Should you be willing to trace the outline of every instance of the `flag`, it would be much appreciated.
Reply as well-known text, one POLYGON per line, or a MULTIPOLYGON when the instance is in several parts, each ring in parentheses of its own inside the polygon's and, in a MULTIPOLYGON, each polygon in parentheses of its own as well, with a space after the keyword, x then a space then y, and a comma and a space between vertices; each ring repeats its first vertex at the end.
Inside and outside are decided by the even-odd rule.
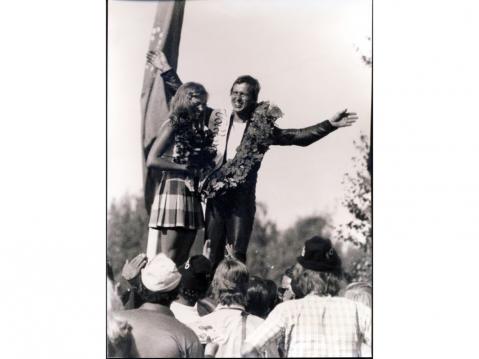
MULTIPOLYGON (((168 117, 168 105, 166 99, 163 81, 160 74, 155 74, 151 65, 146 64, 141 99, 142 133, 143 162, 144 198, 147 212, 150 213, 151 205, 153 201, 157 180, 146 167, 146 160, 150 149, 162 124, 168 117)), ((179 1, 159 1, 150 39, 149 51, 163 50, 172 68, 176 70, 179 50, 179 45, 183 20, 185 1, 181 0, 179 1)))

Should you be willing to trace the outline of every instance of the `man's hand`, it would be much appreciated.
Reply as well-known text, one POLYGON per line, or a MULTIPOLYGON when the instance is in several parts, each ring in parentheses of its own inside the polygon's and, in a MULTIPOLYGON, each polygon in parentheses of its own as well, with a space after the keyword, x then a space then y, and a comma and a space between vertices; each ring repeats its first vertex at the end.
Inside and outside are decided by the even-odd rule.
POLYGON ((147 54, 147 62, 151 65, 158 69, 161 73, 163 73, 171 69, 171 68, 165 55, 162 51, 155 52, 150 50, 147 54))
POLYGON ((142 253, 138 255, 129 262, 128 259, 126 261, 122 269, 122 274, 121 272, 122 277, 128 281, 134 278, 139 274, 141 270, 147 263, 147 259, 146 254, 142 253))
POLYGON ((227 256, 231 257, 232 259, 236 259, 235 255, 234 254, 234 246, 231 244, 226 244, 225 247, 227 254, 227 256))
POLYGON ((339 112, 330 120, 331 125, 337 128, 342 127, 347 127, 352 125, 359 118, 356 112, 347 112, 347 109, 343 110, 345 111, 339 112))

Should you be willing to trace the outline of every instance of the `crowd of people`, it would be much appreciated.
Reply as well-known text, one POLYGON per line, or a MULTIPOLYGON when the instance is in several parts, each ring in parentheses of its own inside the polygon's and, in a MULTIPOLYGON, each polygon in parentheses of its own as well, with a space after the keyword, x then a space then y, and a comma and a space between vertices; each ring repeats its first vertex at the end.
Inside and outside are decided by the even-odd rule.
POLYGON ((146 254, 142 253, 124 264, 119 282, 115 283, 109 270, 108 299, 108 356, 113 357, 341 357, 371 356, 371 286, 367 283, 355 283, 347 286, 342 278, 341 260, 329 239, 316 236, 305 241, 303 251, 284 273, 278 286, 273 280, 250 275, 247 265, 247 251, 255 216, 255 198, 257 177, 264 155, 271 145, 292 146, 307 146, 342 127, 351 126, 358 118, 356 113, 344 110, 329 119, 303 129, 280 129, 274 122, 283 116, 280 108, 267 101, 258 102, 260 83, 250 75, 237 77, 230 90, 232 111, 207 107, 208 93, 202 85, 194 82, 182 83, 162 52, 149 52, 147 57, 148 62, 162 78, 170 112, 150 146, 146 162, 149 174, 157 180, 153 199, 146 198, 150 217, 146 254), (205 242, 202 255, 189 255, 198 230, 205 227, 205 242), (206 206, 203 214, 202 200, 206 206))
POLYGON ((162 252, 147 262, 143 253, 124 264, 120 281, 114 284, 111 275, 108 280, 108 357, 338 357, 371 357, 371 313, 372 289, 370 283, 358 282, 347 285, 343 280, 341 260, 330 240, 316 236, 305 242, 303 252, 285 273, 278 287, 272 280, 250 275, 247 266, 241 261, 234 257, 234 251, 229 247, 226 256, 214 271, 206 245, 202 255, 191 256, 182 266, 178 266, 162 252))

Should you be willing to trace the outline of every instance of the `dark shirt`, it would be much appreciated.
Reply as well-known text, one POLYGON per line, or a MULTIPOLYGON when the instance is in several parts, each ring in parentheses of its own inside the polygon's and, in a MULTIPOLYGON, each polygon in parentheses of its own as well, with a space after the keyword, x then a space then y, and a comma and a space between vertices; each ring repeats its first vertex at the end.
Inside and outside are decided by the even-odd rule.
POLYGON ((168 358, 203 358, 203 349, 195 333, 189 328, 177 320, 169 308, 159 304, 145 303, 140 308, 136 309, 120 311, 114 313, 116 318, 126 320, 132 328, 131 333, 133 337, 133 345, 139 357, 168 358))

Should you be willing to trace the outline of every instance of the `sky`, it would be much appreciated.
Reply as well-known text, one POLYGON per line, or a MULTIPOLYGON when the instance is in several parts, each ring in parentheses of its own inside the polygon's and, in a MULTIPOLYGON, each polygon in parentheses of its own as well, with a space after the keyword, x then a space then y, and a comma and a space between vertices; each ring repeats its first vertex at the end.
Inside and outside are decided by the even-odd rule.
MULTIPOLYGON (((371 2, 367 0, 196 0, 186 2, 179 54, 178 72, 182 81, 194 81, 202 83, 210 94, 209 105, 214 108, 230 108, 229 89, 238 75, 249 74, 258 79, 261 85, 259 100, 267 100, 276 103, 282 110, 285 116, 276 123, 281 128, 297 128, 309 126, 326 119, 346 108, 359 114, 360 118, 352 127, 340 129, 308 147, 272 146, 264 158, 257 184, 257 200, 266 204, 269 218, 276 222, 281 230, 293 224, 298 218, 314 214, 329 214, 335 226, 347 220, 348 213, 341 203, 344 197, 345 186, 341 183, 345 173, 352 169, 352 157, 357 154, 353 141, 358 140, 361 133, 370 134, 371 69, 362 62, 355 45, 364 43, 364 38, 371 35, 371 2)), ((153 1, 113 1, 108 2, 108 203, 127 194, 137 194, 142 192, 142 172, 140 99, 146 55, 157 4, 153 1)))

